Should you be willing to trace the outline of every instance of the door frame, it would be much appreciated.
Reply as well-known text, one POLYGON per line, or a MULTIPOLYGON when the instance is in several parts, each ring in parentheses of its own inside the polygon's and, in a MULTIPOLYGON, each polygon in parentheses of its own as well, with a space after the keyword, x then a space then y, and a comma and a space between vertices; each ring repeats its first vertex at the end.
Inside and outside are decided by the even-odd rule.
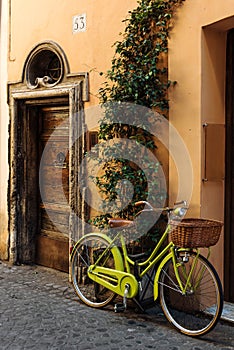
POLYGON ((234 201, 233 197, 234 187, 234 98, 233 100, 234 92, 234 28, 227 33, 226 72, 226 140, 225 173, 225 223, 224 228, 225 232, 224 247, 225 251, 224 258, 224 292, 226 301, 234 302, 234 257, 233 253, 234 249, 234 220, 233 216, 234 210, 234 201))
POLYGON ((20 262, 29 263, 33 263, 35 258, 35 250, 32 246, 32 242, 34 233, 29 230, 25 226, 25 219, 28 197, 27 190, 22 191, 21 188, 24 182, 23 155, 20 151, 22 132, 21 127, 25 128, 22 122, 26 116, 26 109, 27 104, 34 105, 52 105, 56 103, 60 100, 66 99, 69 107, 69 161, 70 165, 69 174, 69 204, 70 208, 69 231, 69 246, 72 246, 72 241, 76 239, 77 235, 81 235, 83 227, 78 224, 78 219, 77 214, 79 214, 83 223, 85 220, 85 212, 79 209, 84 206, 83 200, 80 195, 79 184, 79 174, 78 170, 81 159, 85 150, 84 137, 80 137, 77 143, 77 135, 84 135, 85 125, 84 116, 82 88, 82 80, 75 83, 50 89, 36 90, 19 90, 13 84, 9 84, 10 125, 9 126, 9 160, 10 168, 8 192, 9 230, 9 261, 12 263, 20 262))

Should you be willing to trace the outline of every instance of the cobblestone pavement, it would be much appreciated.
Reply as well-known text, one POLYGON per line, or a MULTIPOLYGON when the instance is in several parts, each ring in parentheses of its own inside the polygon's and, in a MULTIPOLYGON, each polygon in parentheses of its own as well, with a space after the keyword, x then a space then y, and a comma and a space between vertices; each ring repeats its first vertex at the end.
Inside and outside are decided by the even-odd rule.
POLYGON ((219 349, 234 349, 234 343, 233 326, 226 323, 219 323, 214 330, 207 335, 199 339, 190 338, 179 333, 169 325, 158 306, 154 314, 151 308, 146 314, 136 313, 131 306, 126 312, 119 314, 114 313, 113 306, 102 310, 92 309, 81 303, 74 293, 71 285, 68 281, 67 274, 39 266, 10 266, 4 262, 0 262, 0 349, 15 350, 29 349, 34 350, 56 349, 69 350, 75 349, 82 350, 92 350, 97 349, 108 350, 131 349, 137 350, 154 349, 180 350, 219 349))

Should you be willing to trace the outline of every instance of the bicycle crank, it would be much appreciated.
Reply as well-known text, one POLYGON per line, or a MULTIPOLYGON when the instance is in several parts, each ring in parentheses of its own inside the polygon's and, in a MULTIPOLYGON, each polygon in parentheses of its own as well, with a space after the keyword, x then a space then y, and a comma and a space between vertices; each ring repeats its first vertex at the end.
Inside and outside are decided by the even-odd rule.
POLYGON ((134 275, 126 272, 112 269, 104 267, 91 265, 88 270, 88 275, 90 279, 112 291, 120 296, 129 298, 133 298, 137 295, 138 291, 138 283, 134 275), (126 296, 126 285, 129 285, 128 290, 126 296))

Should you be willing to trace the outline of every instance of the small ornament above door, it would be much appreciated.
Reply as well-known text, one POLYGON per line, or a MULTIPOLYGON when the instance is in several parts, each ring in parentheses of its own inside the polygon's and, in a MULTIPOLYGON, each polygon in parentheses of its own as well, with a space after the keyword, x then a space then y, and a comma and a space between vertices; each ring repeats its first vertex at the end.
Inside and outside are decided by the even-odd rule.
POLYGON ((63 77, 64 72, 62 60, 57 53, 52 50, 45 48, 37 51, 30 57, 27 65, 26 74, 26 81, 29 88, 31 89, 52 87, 59 83, 63 77))

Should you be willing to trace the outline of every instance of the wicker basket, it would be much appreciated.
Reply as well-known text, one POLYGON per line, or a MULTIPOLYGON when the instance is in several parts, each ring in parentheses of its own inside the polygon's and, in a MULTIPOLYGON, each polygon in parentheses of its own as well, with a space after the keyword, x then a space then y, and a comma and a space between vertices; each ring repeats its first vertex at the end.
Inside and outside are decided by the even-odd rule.
POLYGON ((215 245, 218 241, 222 230, 223 223, 218 221, 206 219, 188 218, 189 219, 184 219, 180 222, 172 221, 171 224, 171 239, 174 244, 179 247, 189 248, 208 247, 215 245))

